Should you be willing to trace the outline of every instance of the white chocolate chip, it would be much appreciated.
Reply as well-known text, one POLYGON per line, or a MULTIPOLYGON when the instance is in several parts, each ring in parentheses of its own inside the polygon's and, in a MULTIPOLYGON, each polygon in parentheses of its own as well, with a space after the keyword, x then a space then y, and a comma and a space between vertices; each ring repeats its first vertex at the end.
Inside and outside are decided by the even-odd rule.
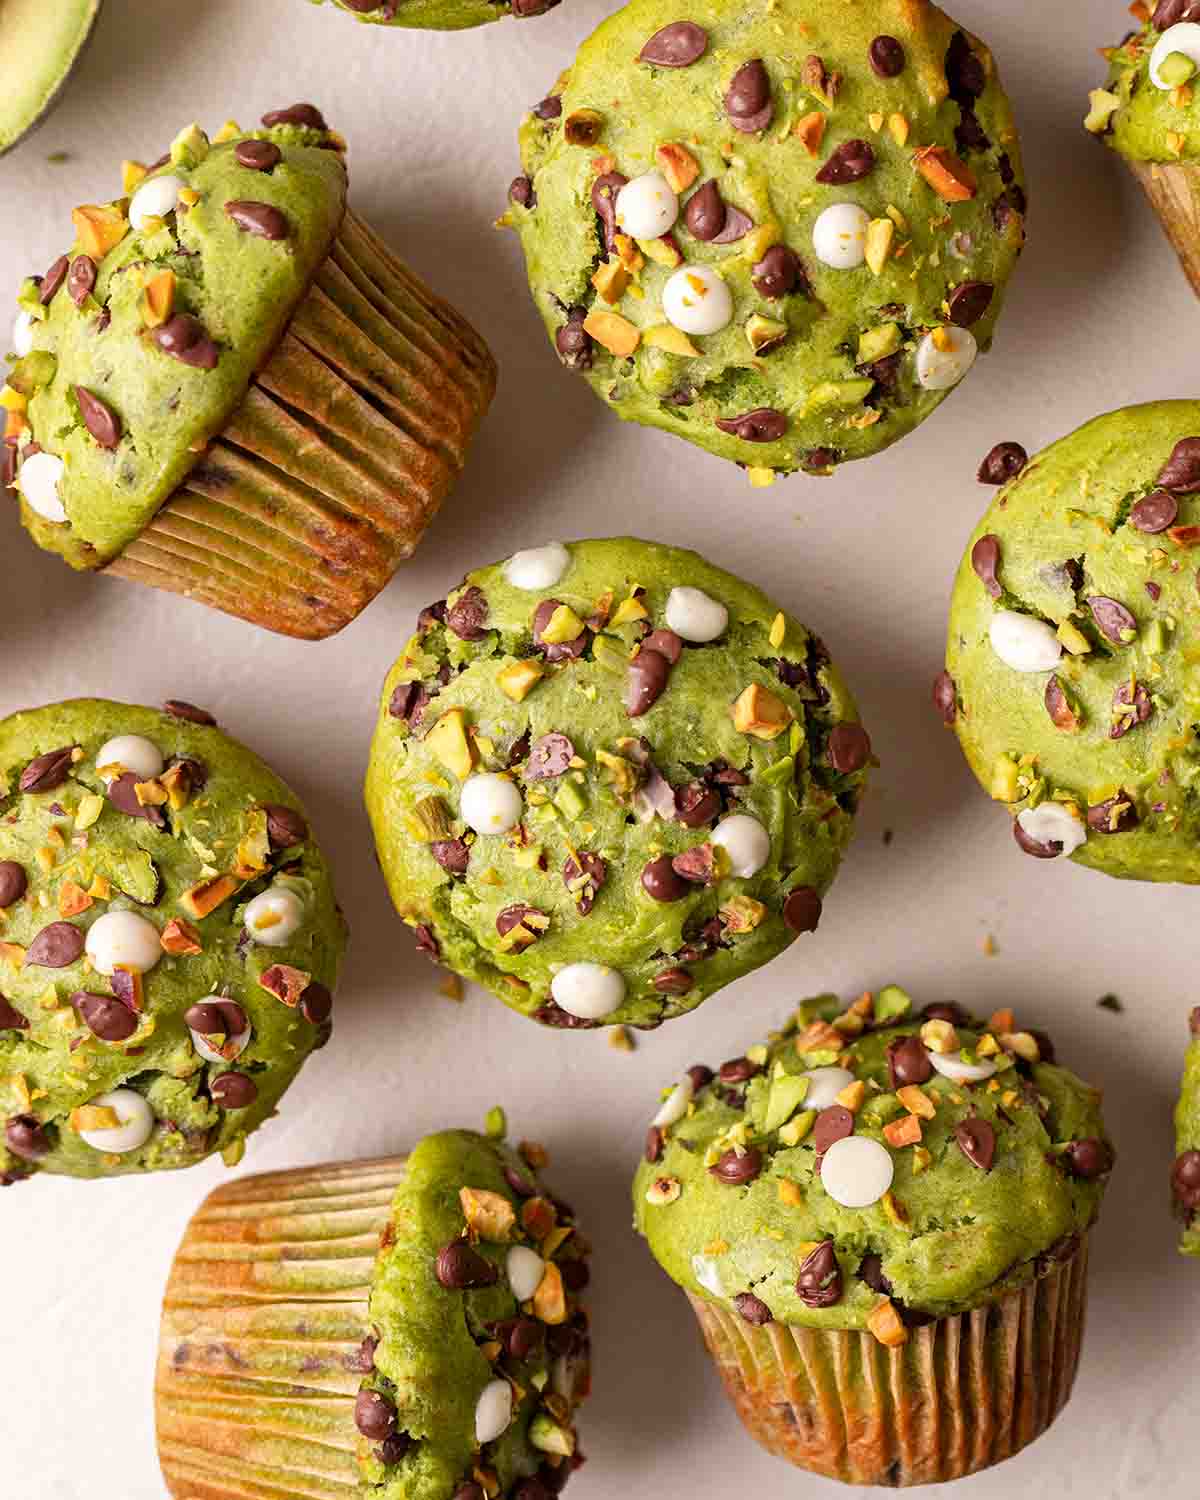
POLYGON ((519 551, 509 558, 503 569, 507 581, 514 587, 526 591, 541 591, 552 587, 560 581, 570 565, 570 554, 562 543, 554 542, 541 547, 519 551))
POLYGON ((836 203, 825 209, 816 220, 812 234, 814 250, 820 262, 834 269, 849 270, 863 265, 866 257, 866 237, 870 220, 868 214, 858 205, 850 203, 836 203))
POLYGON ((1160 69, 1168 57, 1176 53, 1182 54, 1200 69, 1200 24, 1193 22, 1182 22, 1169 27, 1158 40, 1150 56, 1149 69, 1151 80, 1157 88, 1163 91, 1169 91, 1175 86, 1162 78, 1160 69))
POLYGON ((511 779, 498 774, 485 772, 471 775, 463 785, 460 800, 460 815, 465 823, 479 835, 497 835, 506 833, 520 821, 524 808, 521 792, 511 779))
POLYGON ((620 230, 635 239, 656 239, 669 232, 676 222, 679 212, 678 198, 660 171, 653 170, 632 179, 619 189, 615 201, 615 222, 620 230))
POLYGON ((717 271, 706 265, 686 265, 674 272, 663 287, 662 302, 664 315, 672 325, 689 334, 704 335, 716 333, 728 325, 733 315, 732 298, 728 287, 717 271))
POLYGON ((506 1274, 512 1294, 518 1302, 526 1302, 533 1297, 545 1273, 545 1262, 542 1257, 528 1247, 515 1245, 508 1250, 506 1261, 506 1274))
POLYGON ((243 918, 244 927, 253 941, 262 945, 276 947, 285 946, 295 935, 304 921, 305 911, 300 897, 293 891, 285 887, 274 886, 252 899, 247 906, 243 918))
POLYGON ((706 1290, 718 1297, 726 1295, 718 1264, 715 1259, 698 1254, 693 1254, 691 1262, 692 1272, 697 1282, 706 1290))
POLYGON ((180 191, 186 187, 186 182, 171 173, 145 181, 130 199, 128 216, 131 227, 136 231, 142 231, 148 218, 164 218, 178 207, 180 191))
POLYGON ((665 1127, 676 1123, 683 1118, 694 1096, 694 1087, 690 1078, 686 1077, 675 1086, 652 1120, 652 1125, 656 1127, 665 1127))
POLYGON ((837 1094, 855 1081, 855 1075, 843 1067, 826 1066, 813 1069, 800 1076, 807 1078, 809 1086, 803 1100, 804 1109, 822 1110, 835 1104, 837 1094))
POLYGON ((679 586, 670 590, 665 607, 665 617, 668 627, 683 639, 693 643, 708 643, 719 637, 728 626, 728 608, 699 589, 687 586, 679 586))
POLYGON ((915 372, 918 383, 925 389, 939 391, 949 390, 962 380, 974 364, 978 355, 978 344, 970 330, 952 325, 948 325, 932 333, 926 334, 918 344, 915 359, 915 372))
POLYGON ((596 1020, 603 1019, 619 1008, 625 997, 625 983, 619 972, 604 964, 584 961, 566 965, 555 975, 551 985, 552 996, 561 1009, 579 1018, 596 1020))
POLYGON ((96 971, 110 977, 119 967, 143 974, 153 969, 163 956, 159 931, 150 921, 134 912, 118 910, 108 912, 99 917, 88 930, 86 938, 86 952, 96 971))
POLYGON ((822 1157, 820 1179, 825 1190, 834 1201, 847 1208, 865 1208, 874 1204, 889 1190, 894 1176, 894 1162, 888 1150, 878 1142, 868 1137, 852 1135, 837 1141, 829 1147, 822 1157))
POLYGON ((1060 843, 1062 855, 1070 855, 1087 841, 1087 831, 1082 821, 1059 803, 1045 802, 1034 808, 1026 808, 1017 816, 1017 821, 1024 833, 1034 842, 1045 845, 1060 843))
POLYGON ((28 506, 38 515, 48 521, 61 524, 67 521, 66 509, 59 496, 59 486, 64 473, 63 459, 43 450, 23 460, 18 475, 18 487, 28 506))
POLYGON ((1010 610, 999 610, 993 615, 989 628, 989 638, 993 651, 1008 667, 1020 672, 1043 672, 1052 670, 1060 660, 1064 650, 1053 628, 1045 622, 1026 614, 1010 610))
POLYGON ((20 358, 24 358, 33 349, 33 341, 34 321, 30 313, 22 311, 17 314, 14 322, 12 334, 12 344, 14 353, 20 358))
POLYGON ((78 1132, 80 1138, 95 1150, 112 1154, 124 1154, 138 1149, 147 1142, 154 1129, 155 1117, 150 1106, 143 1096, 132 1089, 120 1088, 100 1095, 88 1102, 92 1105, 112 1109, 121 1123, 116 1127, 109 1129, 86 1129, 78 1132))
POLYGON ((477 1443, 482 1444, 493 1442, 505 1432, 511 1423, 513 1410, 513 1392, 507 1381, 495 1378, 486 1385, 478 1400, 475 1413, 475 1433, 477 1443))
POLYGON ((758 819, 748 814, 733 814, 721 820, 711 835, 711 842, 725 850, 730 861, 732 875, 737 878, 749 878, 760 872, 771 858, 771 841, 769 833, 758 819))
POLYGON ((973 1063, 964 1062, 958 1052, 942 1054, 930 1051, 928 1055, 932 1065, 939 1074, 954 1082, 977 1082, 991 1077, 997 1070, 995 1064, 989 1060, 982 1058, 973 1063))
POLYGON ((98 770, 103 771, 107 768, 119 768, 118 772, 133 772, 141 781, 148 781, 160 775, 164 767, 163 757, 157 746, 150 740, 136 735, 124 735, 108 740, 97 753, 95 762, 98 770))

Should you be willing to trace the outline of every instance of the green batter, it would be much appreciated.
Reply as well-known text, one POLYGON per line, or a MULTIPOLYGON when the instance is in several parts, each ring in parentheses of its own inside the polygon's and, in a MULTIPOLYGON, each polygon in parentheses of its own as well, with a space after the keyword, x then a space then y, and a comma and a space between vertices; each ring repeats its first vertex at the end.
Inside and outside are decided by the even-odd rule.
POLYGON ((635 1225, 670 1278, 697 1297, 730 1301, 747 1322, 870 1330, 886 1343, 904 1342, 904 1323, 979 1307, 1040 1274, 1095 1220, 1111 1163, 1096 1092, 1054 1061, 1049 1040, 1002 1011, 981 1025, 951 1004, 918 1008, 904 990, 892 985, 843 1009, 833 996, 807 1002, 781 1031, 718 1070, 696 1067, 665 1096, 634 1183, 635 1225))
POLYGON ((1098 418, 1041 453, 999 494, 973 534, 958 573, 950 609, 946 669, 936 688, 938 703, 982 785, 1014 815, 1014 836, 1026 853, 1045 858, 1066 852, 1079 863, 1115 876, 1158 881, 1200 882, 1200 817, 1195 795, 1200 770, 1195 727, 1200 717, 1200 682, 1196 671, 1200 516, 1200 403, 1174 400, 1130 408, 1098 418))
MULTIPOLYGON (((351 13, 360 21, 375 25, 442 30, 457 30, 475 27, 512 15, 519 19, 541 15, 556 6, 561 0, 333 0, 335 7, 351 13)), ((320 5, 325 0, 312 0, 320 5)))
POLYGON ((1200 1221, 1196 1218, 1200 1205, 1200 1007, 1190 1014, 1190 1038, 1175 1116, 1176 1144, 1177 1155, 1172 1172, 1172 1192, 1176 1209, 1184 1225, 1180 1243, 1181 1254, 1200 1257, 1200 1221))
POLYGON ((422 615, 419 627, 385 681, 366 785, 367 805, 392 898, 425 952, 546 1025, 653 1024, 689 1010, 814 928, 848 839, 872 754, 852 699, 817 638, 755 589, 688 551, 622 538, 548 545, 470 574, 458 590, 422 615))
POLYGON ((617 415, 674 433, 750 469, 755 484, 797 469, 820 473, 881 450, 923 422, 990 343, 1023 238, 1026 201, 1016 128, 989 51, 927 0, 888 0, 854 6, 834 0, 714 0, 698 22, 663 0, 634 0, 602 24, 521 127, 522 175, 513 182, 503 223, 519 232, 535 303, 564 364, 580 372, 617 415))
POLYGON ((328 1038, 332 996, 346 936, 326 867, 293 794, 257 757, 216 728, 210 716, 183 703, 156 710, 97 700, 79 700, 11 715, 0 723, 0 1120, 0 1176, 11 1182, 36 1171, 91 1177, 188 1166, 217 1150, 236 1163, 247 1136, 271 1115, 308 1054, 328 1038))
POLYGON ((126 197, 110 204, 81 206, 73 212, 77 238, 68 255, 22 286, 14 341, 20 357, 8 372, 9 402, 26 421, 18 443, 0 445, 0 487, 16 482, 24 524, 41 547, 59 553, 76 568, 99 568, 135 539, 182 480, 203 458, 206 442, 221 430, 270 355, 337 233, 345 209, 346 177, 338 142, 311 104, 265 116, 264 128, 249 133, 227 126, 213 143, 194 125, 177 137, 168 160, 144 176, 131 164, 126 197))

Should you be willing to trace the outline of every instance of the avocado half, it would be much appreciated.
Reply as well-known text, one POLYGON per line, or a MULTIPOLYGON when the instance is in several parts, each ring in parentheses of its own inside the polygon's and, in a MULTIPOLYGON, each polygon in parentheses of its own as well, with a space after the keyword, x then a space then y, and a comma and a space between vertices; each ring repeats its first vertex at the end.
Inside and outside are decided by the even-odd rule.
POLYGON ((0 156, 12 148, 43 119, 53 106, 79 60, 104 1, 100 0, 0 0, 0 156))

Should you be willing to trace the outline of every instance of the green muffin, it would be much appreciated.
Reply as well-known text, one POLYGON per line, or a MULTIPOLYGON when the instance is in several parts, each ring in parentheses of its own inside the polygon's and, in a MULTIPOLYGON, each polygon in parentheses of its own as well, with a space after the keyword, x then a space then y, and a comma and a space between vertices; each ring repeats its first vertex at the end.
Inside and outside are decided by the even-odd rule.
MULTIPOLYGON (((335 7, 352 13, 358 21, 376 25, 441 30, 469 29, 511 15, 519 19, 542 15, 557 5, 561 0, 332 0, 335 7)), ((311 0, 318 5, 325 0, 311 0)))
POLYGON ((264 115, 261 129, 245 132, 232 122, 213 138, 190 125, 154 167, 125 163, 125 198, 74 209, 75 244, 42 275, 23 282, 13 336, 15 355, 3 394, 9 422, 0 451, 0 491, 14 494, 32 539, 77 569, 103 569, 193 597, 286 634, 326 636, 357 615, 413 549, 456 475, 495 381, 491 356, 473 334, 399 265, 346 209, 345 144, 310 103, 264 115))
POLYGON ((365 788, 381 865, 397 908, 429 955, 543 1024, 570 1028, 623 1023, 646 1028, 686 1012, 814 929, 849 837, 872 754, 852 699, 819 640, 757 590, 690 552, 626 538, 545 545, 469 574, 462 586, 421 614, 417 630, 385 681, 365 788))
POLYGON ((523 174, 512 183, 503 222, 519 232, 534 300, 564 365, 580 372, 617 415, 676 434, 749 469, 756 485, 797 469, 818 473, 882 450, 923 422, 991 342, 1007 282, 1023 243, 1026 200, 1017 131, 989 51, 927 0, 886 0, 860 7, 829 0, 714 0, 686 16, 662 0, 634 0, 602 24, 520 129, 523 174))
POLYGON ((0 1112, 6 1127, 0 1146, 0 1181, 11 1182, 42 1172, 92 1178, 189 1166, 219 1150, 231 1166, 241 1159, 246 1137, 271 1116, 308 1054, 329 1039, 332 994, 345 944, 345 925, 334 900, 329 872, 293 793, 260 759, 219 730, 208 713, 180 701, 160 711, 99 700, 77 700, 14 714, 0 722, 0 1112))
POLYGON ((1189 1019, 1189 1042, 1179 1098, 1175 1113, 1176 1145, 1177 1156, 1172 1169, 1171 1183, 1174 1206, 1184 1226, 1180 1242, 1181 1254, 1200 1257, 1200 1222, 1196 1219, 1200 1206, 1200 1006, 1192 1010, 1189 1019))
POLYGON ((1200 294, 1200 237, 1197 233, 1200 199, 1200 113, 1195 94, 1196 75, 1200 65, 1200 5, 1194 0, 1159 0, 1148 19, 1118 46, 1105 51, 1110 70, 1105 87, 1091 91, 1085 127, 1120 155, 1148 197, 1195 290, 1200 294))
POLYGON ((635 1224, 659 1264, 687 1294, 743 1422, 769 1450, 813 1471, 854 1483, 902 1485, 952 1479, 1008 1457, 1047 1427, 1069 1394, 1082 1334, 1087 1232, 1096 1218, 1112 1161, 1095 1091, 1055 1062, 1051 1041, 1002 1010, 980 1024, 955 1004, 929 1004, 918 1014, 908 993, 892 984, 845 1007, 830 995, 805 1003, 780 1031, 714 1071, 697 1065, 668 1091, 650 1129, 634 1185, 635 1224), (971 1424, 968 1443, 955 1440, 960 1420, 971 1424), (1011 1360, 1015 1346, 1030 1350, 1029 1359, 1011 1360))
MULTIPOLYGON (((581 1462, 573 1416, 590 1386, 588 1317, 579 1299, 589 1280, 588 1247, 569 1207, 543 1187, 535 1169, 546 1164, 543 1148, 525 1142, 516 1150, 491 1137, 456 1129, 429 1136, 408 1156, 251 1177, 218 1189, 194 1216, 177 1255, 164 1302, 156 1391, 159 1455, 170 1494, 228 1500, 268 1493, 337 1500, 356 1495, 401 1500, 552 1500, 581 1462), (252 1326, 245 1321, 245 1301, 254 1302, 252 1326)), ((496 1133, 504 1133, 503 1112, 492 1110, 496 1133)))
POLYGON ((1200 697, 1194 666, 1198 611, 1196 547, 1200 536, 1200 403, 1174 400, 1129 408, 1098 418, 1042 452, 1001 489, 971 537, 956 580, 950 609, 946 669, 934 685, 935 702, 984 788, 1010 808, 1016 842, 1038 859, 1067 854, 1080 864, 1121 878, 1194 883, 1200 881, 1200 815, 1193 792, 1200 769, 1195 737, 1200 697))

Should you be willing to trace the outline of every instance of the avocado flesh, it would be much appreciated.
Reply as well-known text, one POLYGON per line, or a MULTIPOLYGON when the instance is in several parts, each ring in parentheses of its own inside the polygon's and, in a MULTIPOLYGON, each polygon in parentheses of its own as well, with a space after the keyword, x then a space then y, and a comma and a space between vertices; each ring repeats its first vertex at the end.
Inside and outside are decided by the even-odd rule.
POLYGON ((78 61, 102 5, 102 0, 55 0, 54 6, 47 6, 44 0, 0 0, 0 155, 9 150, 34 128, 52 107, 78 61))

